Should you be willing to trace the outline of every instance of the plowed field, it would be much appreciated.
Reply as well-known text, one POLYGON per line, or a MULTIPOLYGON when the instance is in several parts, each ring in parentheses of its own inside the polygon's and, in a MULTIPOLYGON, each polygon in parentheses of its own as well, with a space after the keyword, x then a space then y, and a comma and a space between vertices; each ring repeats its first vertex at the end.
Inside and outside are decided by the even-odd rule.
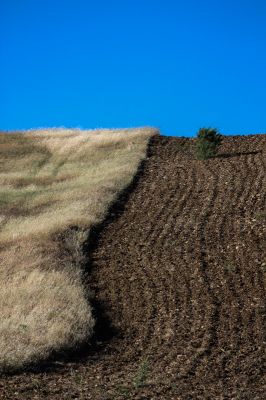
POLYGON ((217 157, 206 161, 198 161, 192 156, 192 140, 157 136, 152 138, 147 159, 131 192, 124 195, 99 234, 90 258, 88 282, 98 320, 95 343, 76 359, 52 363, 44 370, 0 378, 0 399, 91 399, 96 400, 119 399, 243 399, 262 400, 266 398, 265 352, 266 336, 266 240, 266 201, 265 181, 266 159, 266 135, 226 137, 217 157))

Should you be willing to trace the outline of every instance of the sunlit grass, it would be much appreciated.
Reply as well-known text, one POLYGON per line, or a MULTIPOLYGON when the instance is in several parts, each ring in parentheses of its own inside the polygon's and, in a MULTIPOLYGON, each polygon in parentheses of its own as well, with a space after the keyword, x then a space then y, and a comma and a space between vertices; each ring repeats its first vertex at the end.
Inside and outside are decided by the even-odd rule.
POLYGON ((122 189, 129 184, 140 162, 144 158, 149 137, 157 132, 152 129, 144 128, 128 130, 103 130, 89 131, 57 129, 28 131, 22 134, 0 134, 0 289, 0 307, 1 311, 0 334, 0 369, 6 369, 22 367, 31 362, 37 362, 45 358, 54 351, 78 345, 91 335, 94 323, 82 282, 82 265, 83 257, 81 247, 91 227, 103 219, 108 207, 122 189))

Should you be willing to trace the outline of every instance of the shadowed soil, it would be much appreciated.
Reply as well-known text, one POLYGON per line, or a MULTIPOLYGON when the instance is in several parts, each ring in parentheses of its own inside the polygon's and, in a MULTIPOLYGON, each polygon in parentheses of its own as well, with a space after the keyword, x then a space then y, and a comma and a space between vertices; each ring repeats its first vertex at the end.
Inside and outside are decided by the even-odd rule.
POLYGON ((155 136, 151 141, 148 156, 136 186, 123 205, 116 210, 99 234, 88 267, 88 285, 99 320, 93 346, 84 349, 78 360, 72 359, 54 362, 44 369, 0 378, 0 399, 91 399, 95 400, 128 399, 246 399, 261 400, 265 398, 266 386, 265 370, 266 316, 265 288, 266 282, 266 202, 265 181, 266 159, 266 135, 253 135, 245 137, 235 136, 225 138, 218 157, 205 161, 195 160, 192 152, 193 140, 155 136), (143 378, 140 387, 132 384, 141 373, 143 378), (143 371, 144 361, 148 367, 147 375, 143 371))

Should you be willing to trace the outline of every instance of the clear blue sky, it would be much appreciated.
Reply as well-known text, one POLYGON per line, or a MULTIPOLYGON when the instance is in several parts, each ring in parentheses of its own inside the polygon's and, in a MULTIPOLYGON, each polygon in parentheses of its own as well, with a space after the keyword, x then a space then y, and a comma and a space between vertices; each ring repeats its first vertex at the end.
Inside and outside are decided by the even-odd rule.
POLYGON ((215 126, 224 134, 266 133, 266 0, 260 0, 193 0, 72 0, 1 0, 0 5, 0 129, 10 130, 52 126, 81 127, 81 128, 151 126, 159 127, 164 134, 185 136, 194 134, 200 126, 215 126))

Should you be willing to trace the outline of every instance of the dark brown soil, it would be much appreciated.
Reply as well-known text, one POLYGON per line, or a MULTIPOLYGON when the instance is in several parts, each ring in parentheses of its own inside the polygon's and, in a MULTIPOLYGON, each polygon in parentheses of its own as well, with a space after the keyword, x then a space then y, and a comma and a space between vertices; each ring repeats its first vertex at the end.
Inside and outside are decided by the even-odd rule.
POLYGON ((266 290, 266 205, 265 201, 266 135, 254 135, 245 137, 236 136, 225 138, 218 157, 205 161, 195 161, 191 149, 193 141, 179 138, 157 137, 152 139, 147 160, 134 190, 128 197, 123 209, 119 208, 102 231, 92 255, 92 264, 89 279, 89 285, 94 294, 94 304, 98 313, 97 340, 92 347, 83 352, 88 354, 79 360, 63 361, 52 364, 50 369, 3 377, 0 381, 0 399, 91 399, 95 400, 120 399, 242 399, 262 400, 266 398, 265 354, 266 332, 266 290))

